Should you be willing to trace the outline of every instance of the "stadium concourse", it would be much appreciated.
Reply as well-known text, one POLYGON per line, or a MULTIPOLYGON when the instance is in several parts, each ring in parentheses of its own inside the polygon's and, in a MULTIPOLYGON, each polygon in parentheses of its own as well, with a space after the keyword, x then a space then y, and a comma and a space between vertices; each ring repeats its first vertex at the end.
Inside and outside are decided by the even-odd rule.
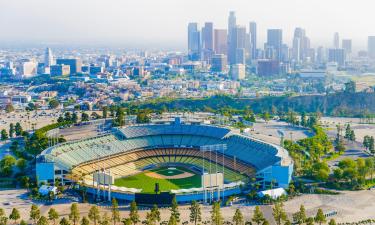
POLYGON ((197 124, 182 123, 178 117, 174 122, 162 124, 153 124, 130 126, 114 128, 107 134, 72 142, 61 143, 44 150, 37 158, 36 173, 38 181, 52 184, 56 179, 66 185, 73 181, 79 182, 87 187, 87 192, 95 196, 100 193, 104 196, 116 198, 120 200, 133 201, 139 193, 152 193, 157 183, 159 192, 174 194, 179 202, 201 201, 207 199, 207 190, 213 198, 224 198, 228 196, 241 193, 250 182, 258 182, 263 188, 276 187, 287 187, 290 181, 293 170, 293 163, 286 150, 278 146, 261 141, 248 136, 244 136, 233 132, 229 128, 197 124), (167 176, 174 175, 173 179, 167 176))

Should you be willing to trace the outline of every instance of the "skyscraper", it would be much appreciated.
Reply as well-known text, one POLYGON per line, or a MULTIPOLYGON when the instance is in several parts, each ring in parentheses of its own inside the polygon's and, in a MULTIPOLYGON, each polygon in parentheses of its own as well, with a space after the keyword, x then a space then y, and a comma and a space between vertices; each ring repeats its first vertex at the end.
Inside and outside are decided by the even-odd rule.
POLYGON ((54 65, 54 60, 52 52, 50 48, 46 48, 45 52, 44 61, 44 66, 47 67, 51 67, 49 66, 54 65))
POLYGON ((74 74, 81 73, 82 71, 82 63, 80 59, 56 59, 56 64, 59 65, 69 65, 70 67, 70 74, 74 74))
POLYGON ((336 63, 341 67, 345 65, 345 53, 344 49, 339 49, 335 48, 333 49, 329 49, 328 54, 328 62, 334 62, 336 63))
POLYGON ((352 40, 350 39, 342 39, 341 46, 342 44, 342 47, 345 51, 345 57, 348 61, 350 59, 352 52, 352 40))
POLYGON ((342 47, 345 51, 346 54, 351 54, 352 52, 352 40, 350 39, 343 39, 342 42, 342 47))
POLYGON ((374 59, 375 59, 375 36, 369 36, 368 39, 368 54, 369 58, 374 59))
POLYGON ((266 44, 268 49, 273 51, 276 54, 273 54, 272 59, 277 59, 275 60, 281 61, 282 40, 282 30, 280 29, 269 29, 267 32, 267 44, 266 44))
POLYGON ((253 60, 257 58, 257 24, 254 22, 250 22, 249 26, 250 42, 250 51, 249 51, 251 59, 253 60))
POLYGON ((240 51, 241 53, 245 51, 246 41, 246 27, 240 26, 235 26, 237 27, 233 28, 231 33, 230 40, 231 40, 229 44, 228 59, 229 62, 232 66, 232 64, 243 63, 243 58, 242 54, 239 54, 240 51), (243 51, 241 50, 239 49, 243 49, 243 51))
POLYGON ((230 41, 230 39, 232 31, 236 26, 236 16, 234 11, 230 11, 230 13, 228 19, 228 35, 229 37, 228 41, 230 41))
POLYGON ((308 56, 308 54, 310 47, 310 41, 308 37, 307 38, 306 33, 304 29, 297 27, 294 32, 293 44, 292 55, 292 59, 297 62, 305 61, 308 56))
POLYGON ((202 29, 202 46, 203 56, 204 60, 209 60, 213 54, 214 48, 214 40, 213 27, 213 23, 211 22, 206 22, 204 27, 202 29))
POLYGON ((189 60, 195 61, 200 60, 200 53, 201 49, 200 40, 200 33, 198 29, 198 24, 196 23, 189 23, 188 26, 188 54, 189 60))
POLYGON ((339 34, 340 33, 336 32, 334 34, 334 43, 333 41, 334 46, 332 46, 336 49, 339 49, 340 47, 340 43, 339 34))
POLYGON ((214 32, 214 50, 216 54, 223 54, 227 55, 228 47, 227 49, 228 44, 227 40, 227 30, 225 29, 215 29, 214 32))
POLYGON ((211 63, 211 71, 216 72, 222 72, 226 70, 227 62, 226 56, 223 54, 215 54, 212 56, 211 63))

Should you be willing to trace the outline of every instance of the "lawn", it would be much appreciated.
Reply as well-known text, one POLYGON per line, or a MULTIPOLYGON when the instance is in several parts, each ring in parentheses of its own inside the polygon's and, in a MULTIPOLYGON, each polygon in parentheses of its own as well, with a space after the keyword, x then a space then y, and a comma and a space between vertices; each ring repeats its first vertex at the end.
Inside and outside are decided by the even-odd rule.
POLYGON ((181 174, 185 171, 196 174, 192 177, 179 179, 159 179, 150 177, 146 175, 147 171, 131 176, 115 179, 115 185, 120 187, 137 188, 142 189, 142 193, 154 193, 155 183, 159 183, 159 187, 162 192, 164 192, 172 190, 194 188, 201 186, 201 175, 198 175, 191 171, 185 168, 176 168, 176 170, 169 170, 165 168, 159 168, 150 171, 161 174, 165 176, 171 176, 181 174))

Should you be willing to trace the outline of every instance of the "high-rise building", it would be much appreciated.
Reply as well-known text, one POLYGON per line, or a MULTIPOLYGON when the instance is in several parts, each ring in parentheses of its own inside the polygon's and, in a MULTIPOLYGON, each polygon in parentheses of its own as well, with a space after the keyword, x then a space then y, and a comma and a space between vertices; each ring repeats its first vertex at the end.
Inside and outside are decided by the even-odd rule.
POLYGON ((282 45, 282 30, 280 29, 269 29, 267 32, 267 48, 269 48, 273 50, 274 52, 271 59, 275 59, 279 61, 281 61, 282 53, 281 55, 282 45))
POLYGON ((246 27, 240 26, 236 26, 236 27, 232 29, 232 32, 230 38, 231 41, 230 42, 228 54, 228 60, 231 65, 234 64, 243 63, 242 56, 238 57, 240 58, 235 57, 239 55, 236 53, 243 50, 239 50, 239 49, 243 49, 244 52, 245 51, 246 43, 246 27))
POLYGON ((37 73, 37 63, 32 61, 26 61, 28 62, 23 62, 20 68, 19 72, 22 77, 31 77, 36 75, 37 73))
POLYGON ((245 48, 238 48, 236 49, 235 62, 237 64, 245 64, 246 62, 246 53, 245 48))
POLYGON ((206 22, 204 27, 202 29, 202 46, 203 56, 204 60, 209 60, 211 57, 214 51, 214 40, 213 27, 213 23, 211 22, 206 22))
POLYGON ((231 77, 234 80, 240 80, 244 79, 246 74, 246 70, 245 70, 246 68, 244 64, 235 64, 231 65, 230 71, 231 77))
POLYGON ((340 47, 340 42, 339 33, 337 32, 335 32, 334 35, 333 47, 336 49, 339 49, 340 47))
POLYGON ((189 59, 193 61, 197 61, 200 60, 200 53, 201 49, 200 38, 200 33, 198 29, 198 24, 196 23, 189 23, 188 26, 188 55, 189 59))
POLYGON ((50 48, 46 48, 45 52, 44 61, 44 66, 47 67, 51 67, 49 66, 54 65, 54 60, 53 56, 52 51, 50 48))
POLYGON ((317 49, 316 58, 317 63, 324 63, 325 59, 326 59, 325 55, 325 51, 323 47, 321 46, 320 45, 317 49))
POLYGON ((305 61, 308 56, 309 48, 310 50, 310 41, 308 37, 307 38, 306 33, 304 29, 297 27, 294 32, 293 44, 292 53, 292 59, 296 62, 300 62, 305 61))
POLYGON ((368 39, 368 57, 372 59, 375 59, 375 36, 369 36, 368 39))
POLYGON ((211 63, 211 71, 216 72, 224 72, 226 70, 227 64, 227 60, 226 55, 222 54, 215 54, 212 56, 211 63))
POLYGON ((343 49, 337 48, 339 49, 334 48, 336 49, 329 49, 328 52, 328 62, 333 62, 337 63, 340 67, 345 65, 345 50, 343 49))
POLYGON ((70 73, 70 66, 68 65, 51 65, 50 68, 50 75, 53 76, 62 76, 69 75, 70 73))
POLYGON ((230 13, 228 19, 228 38, 229 36, 228 40, 230 43, 230 39, 232 31, 236 26, 236 16, 234 11, 230 11, 230 13))
POLYGON ((251 59, 253 60, 257 58, 257 24, 254 22, 250 22, 249 26, 250 44, 250 51, 249 51, 251 59))
POLYGON ((215 29, 214 32, 214 50, 216 54, 225 54, 226 56, 228 50, 227 45, 228 47, 227 36, 227 30, 225 29, 215 29))
POLYGON ((342 47, 345 51, 346 54, 351 54, 352 52, 352 40, 350 39, 343 39, 342 42, 342 47))
POLYGON ((259 60, 258 63, 257 68, 257 72, 258 76, 272 76, 279 75, 280 73, 280 64, 278 60, 270 60, 267 59, 263 60, 259 60))
POLYGON ((56 64, 59 65, 69 65, 70 67, 70 74, 74 74, 81 73, 82 69, 82 63, 80 59, 56 59, 56 64))

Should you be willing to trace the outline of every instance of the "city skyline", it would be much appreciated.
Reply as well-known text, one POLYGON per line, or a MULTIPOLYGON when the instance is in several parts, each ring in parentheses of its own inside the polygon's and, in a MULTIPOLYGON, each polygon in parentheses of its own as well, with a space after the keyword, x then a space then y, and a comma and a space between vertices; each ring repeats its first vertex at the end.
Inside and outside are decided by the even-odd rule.
POLYGON ((77 45, 83 43, 89 45, 107 45, 153 49, 161 48, 185 51, 187 47, 186 27, 189 22, 197 22, 200 28, 204 26, 204 22, 212 22, 215 29, 227 29, 227 18, 230 11, 236 11, 237 24, 248 27, 249 23, 254 20, 257 24, 259 46, 266 42, 267 29, 282 29, 284 42, 290 46, 292 45, 294 29, 300 27, 306 30, 306 34, 311 40, 311 45, 315 47, 322 45, 329 48, 332 44, 334 32, 338 32, 341 39, 353 39, 353 50, 365 49, 367 45, 367 37, 375 34, 371 27, 371 22, 374 18, 371 14, 371 3, 367 0, 355 5, 345 2, 334 0, 327 3, 321 0, 310 2, 301 2, 294 0, 280 1, 270 0, 260 2, 234 1, 230 2, 220 1, 213 1, 200 2, 196 0, 175 2, 168 0, 161 2, 153 2, 148 0, 119 2, 115 1, 59 1, 51 3, 44 0, 37 0, 32 2, 4 0, 0 4, 0 25, 5 31, 0 38, 2 44, 26 43, 51 45, 56 44, 77 45))

